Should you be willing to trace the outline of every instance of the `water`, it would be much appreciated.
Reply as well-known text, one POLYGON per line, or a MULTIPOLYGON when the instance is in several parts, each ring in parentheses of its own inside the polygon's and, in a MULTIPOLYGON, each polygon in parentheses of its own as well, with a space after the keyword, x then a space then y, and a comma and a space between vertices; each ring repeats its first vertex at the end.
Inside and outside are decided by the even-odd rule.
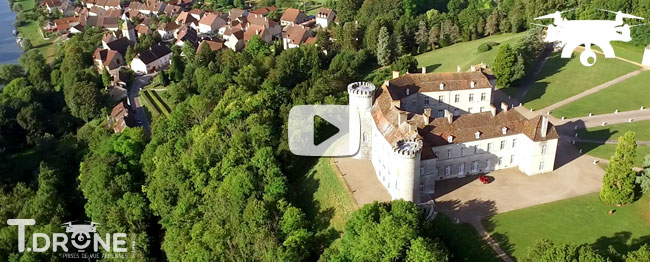
POLYGON ((18 59, 23 52, 21 48, 16 44, 16 37, 12 33, 14 26, 16 14, 10 9, 10 5, 8 0, 0 0, 0 64, 17 63, 18 59))

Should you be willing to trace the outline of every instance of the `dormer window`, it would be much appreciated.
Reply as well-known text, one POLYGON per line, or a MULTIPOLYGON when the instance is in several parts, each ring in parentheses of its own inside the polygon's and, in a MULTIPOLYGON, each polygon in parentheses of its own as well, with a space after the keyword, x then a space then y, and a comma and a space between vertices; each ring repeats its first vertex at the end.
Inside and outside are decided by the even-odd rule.
POLYGON ((409 94, 410 96, 410 91, 407 87, 406 92, 407 97, 409 94))
POLYGON ((502 129, 502 133, 503 135, 507 134, 508 127, 507 129, 507 127, 503 127, 502 129))
POLYGON ((470 87, 473 88, 476 86, 476 82, 472 81, 470 83, 470 87))
POLYGON ((439 88, 440 86, 440 90, 443 90, 445 86, 445 84, 444 83, 440 83, 439 88))
POLYGON ((447 138, 448 143, 452 143, 453 141, 453 136, 449 135, 447 138))
POLYGON ((475 138, 478 139, 480 138, 480 133, 481 135, 480 131, 476 131, 475 134, 475 138))

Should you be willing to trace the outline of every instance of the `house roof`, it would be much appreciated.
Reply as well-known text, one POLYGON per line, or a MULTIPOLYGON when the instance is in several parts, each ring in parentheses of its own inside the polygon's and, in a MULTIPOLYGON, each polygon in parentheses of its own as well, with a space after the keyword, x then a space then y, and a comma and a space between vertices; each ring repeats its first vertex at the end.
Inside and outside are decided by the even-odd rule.
POLYGON ((148 50, 139 53, 136 57, 138 57, 143 63, 148 64, 155 61, 164 56, 169 54, 173 51, 167 47, 168 46, 158 44, 152 47, 148 50))
POLYGON ((329 8, 322 8, 324 7, 317 9, 317 16, 320 17, 326 18, 330 16, 332 14, 333 10, 329 8))
POLYGON ((304 14, 301 10, 293 8, 289 8, 285 10, 280 20, 283 21, 291 22, 295 23, 301 14, 304 16, 304 14))
POLYGON ((286 36, 284 37, 289 39, 291 44, 298 45, 302 43, 306 39, 308 31, 305 27, 298 25, 290 25, 286 27, 285 35, 286 36))
POLYGON ((472 89, 471 82, 475 83, 473 89, 492 88, 492 86, 484 73, 477 71, 473 72, 463 72, 455 73, 451 72, 432 74, 406 74, 397 78, 389 80, 388 91, 393 100, 398 100, 407 96, 407 94, 413 94, 417 92, 429 92, 442 91, 457 90, 472 89), (441 82, 444 85, 442 90, 440 90, 440 86, 441 82))
POLYGON ((272 6, 269 7, 264 7, 257 9, 254 10, 249 13, 253 14, 262 15, 266 16, 269 12, 276 11, 278 7, 272 6))
POLYGON ((193 24, 198 24, 198 20, 188 12, 184 11, 180 13, 175 20, 176 23, 180 25, 193 24))
POLYGON ((304 42, 306 44, 312 44, 316 43, 317 37, 313 36, 309 36, 304 42))
POLYGON ((58 7, 62 5, 62 2, 59 0, 44 0, 44 2, 43 2, 46 6, 51 7, 58 7))
POLYGON ((264 26, 259 25, 251 24, 244 33, 244 39, 245 41, 249 41, 254 35, 257 35, 262 36, 264 33, 266 29, 264 26))
POLYGON ((279 23, 265 16, 256 14, 252 14, 247 17, 248 23, 257 25, 261 25, 268 28, 276 26, 279 23))
MULTIPOLYGON (((204 15, 199 22, 199 24, 207 25, 211 25, 218 19, 222 19, 216 14, 212 13, 208 13, 204 15)), ((225 24, 225 21, 224 22, 225 24)))
POLYGON ((158 30, 171 31, 178 29, 181 26, 175 23, 169 22, 167 23, 163 23, 158 26, 158 30))
POLYGON ((232 8, 229 12, 228 15, 228 19, 231 21, 235 20, 241 17, 244 17, 246 12, 245 10, 240 9, 236 8, 232 8))
POLYGON ((188 41, 195 45, 198 41, 197 33, 193 28, 189 27, 186 27, 179 31, 179 32, 177 36, 177 42, 179 41, 183 42, 188 41))
POLYGON ((136 33, 139 34, 148 34, 150 31, 150 27, 144 24, 139 24, 135 26, 136 33))
POLYGON ((117 62, 118 58, 122 58, 122 55, 118 52, 114 50, 105 49, 99 48, 97 48, 94 53, 93 56, 95 60, 100 60, 103 66, 107 67, 110 70, 117 68, 122 65, 123 65, 123 63, 119 63, 117 62))
POLYGON ((56 19, 52 22, 56 25, 56 30, 61 31, 63 31, 68 29, 78 23, 78 18, 76 17, 68 17, 64 18, 56 19))
POLYGON ((212 51, 218 51, 224 48, 224 44, 221 42, 214 41, 210 40, 203 40, 199 45, 197 51, 197 53, 200 53, 203 47, 205 46, 209 47, 212 51))
POLYGON ((123 37, 110 42, 106 43, 107 47, 111 50, 115 50, 122 54, 124 57, 129 46, 133 45, 134 43, 128 39, 124 37, 123 37))

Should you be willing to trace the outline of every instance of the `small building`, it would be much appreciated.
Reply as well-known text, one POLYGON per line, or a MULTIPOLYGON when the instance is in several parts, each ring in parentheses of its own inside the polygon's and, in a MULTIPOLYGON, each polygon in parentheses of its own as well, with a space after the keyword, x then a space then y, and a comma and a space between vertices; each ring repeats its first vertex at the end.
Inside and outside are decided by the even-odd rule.
POLYGON ((135 26, 135 31, 137 35, 137 37, 141 37, 141 36, 150 34, 151 32, 150 27, 145 24, 139 24, 135 26))
POLYGON ((257 35, 264 41, 269 44, 273 43, 273 39, 271 34, 268 29, 267 30, 264 26, 252 24, 247 27, 247 29, 244 34, 244 41, 246 42, 250 41, 253 36, 257 35))
POLYGON ((100 74, 104 71, 102 70, 108 69, 110 75, 114 75, 118 72, 121 67, 126 65, 124 58, 120 53, 114 50, 105 49, 97 48, 93 55, 94 63, 97 69, 100 74))
POLYGON ((182 25, 189 26, 194 28, 198 27, 198 22, 200 21, 193 16, 188 12, 184 11, 179 14, 175 20, 175 23, 182 26, 182 25))
MULTIPOLYGON (((134 42, 130 41, 128 38, 124 37, 113 40, 105 42, 104 40, 102 43, 104 49, 114 50, 125 56, 129 46, 133 46, 134 42)), ((105 35, 105 39, 109 36, 105 35)))
POLYGON ((249 11, 236 8, 233 8, 229 11, 228 16, 228 21, 231 22, 238 20, 241 22, 245 19, 244 18, 248 16, 248 12, 249 11))
POLYGON ((184 46, 186 42, 189 42, 192 46, 196 48, 197 45, 199 40, 196 30, 190 27, 184 27, 183 29, 179 30, 179 31, 176 36, 176 40, 175 45, 182 47, 184 46))
POLYGON ((109 127, 116 133, 120 133, 127 127, 132 127, 136 126, 136 122, 129 106, 127 100, 122 100, 124 101, 118 103, 111 111, 111 114, 107 118, 108 129, 109 127))
POLYGON ((172 53, 172 50, 166 46, 161 44, 155 46, 136 55, 136 56, 131 62, 130 66, 133 71, 139 74, 149 74, 160 70, 165 68, 169 66, 172 53))
POLYGON ((271 12, 276 11, 278 7, 272 6, 268 7, 264 7, 257 9, 254 10, 249 13, 252 14, 266 16, 271 12))
POLYGON ((157 30, 159 35, 161 36, 162 40, 169 40, 173 38, 174 36, 178 31, 180 27, 181 26, 175 23, 170 22, 168 23, 163 23, 159 25, 157 30))
POLYGON ((51 13, 61 10, 62 3, 61 0, 44 0, 43 3, 43 4, 48 12, 51 13))
POLYGON ((231 49, 235 51, 238 51, 244 48, 245 44, 244 39, 244 31, 240 28, 227 28, 224 34, 224 39, 227 39, 225 43, 226 46, 231 49))
POLYGON ((282 39, 284 49, 286 49, 298 47, 302 44, 311 36, 309 31, 306 27, 299 25, 290 25, 285 28, 284 36, 283 34, 283 41, 282 39))
POLYGON ((316 15, 316 24, 322 27, 322 28, 326 28, 333 22, 335 17, 335 13, 332 9, 328 8, 319 8, 316 15))
POLYGON ((272 37, 274 39, 280 39, 282 35, 282 28, 278 22, 268 18, 268 17, 262 15, 252 14, 247 17, 248 24, 247 22, 247 27, 251 25, 258 25, 264 27, 269 33, 272 37))
POLYGON ((208 13, 203 16, 199 22, 198 28, 198 32, 202 34, 214 34, 216 31, 227 23, 223 18, 214 13, 208 13))
POLYGON ((282 26, 295 25, 297 25, 307 21, 307 17, 304 12, 298 9, 293 8, 289 8, 284 11, 284 12, 280 19, 280 22, 282 26))
POLYGON ((197 54, 201 52, 202 50, 202 48, 210 48, 210 50, 215 51, 219 51, 225 48, 224 43, 216 41, 210 40, 204 40, 200 42, 196 52, 197 54))

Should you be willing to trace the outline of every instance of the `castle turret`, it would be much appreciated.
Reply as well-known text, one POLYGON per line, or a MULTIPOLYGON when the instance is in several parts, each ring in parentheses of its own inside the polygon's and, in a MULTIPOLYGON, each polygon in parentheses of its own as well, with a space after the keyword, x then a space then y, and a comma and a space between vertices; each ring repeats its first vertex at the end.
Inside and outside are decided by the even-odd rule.
POLYGON ((348 85, 349 101, 350 144, 350 152, 358 152, 352 157, 359 159, 370 159, 371 151, 371 126, 372 118, 370 114, 376 88, 372 83, 366 82, 355 82, 348 85), (355 145, 359 145, 358 149, 355 145))
POLYGON ((397 168, 397 172, 394 174, 396 177, 396 186, 394 190, 391 194, 394 199, 402 199, 418 203, 419 199, 420 169, 420 157, 423 144, 421 139, 415 139, 404 139, 397 142, 393 149, 394 154, 396 157, 393 166, 397 168))

